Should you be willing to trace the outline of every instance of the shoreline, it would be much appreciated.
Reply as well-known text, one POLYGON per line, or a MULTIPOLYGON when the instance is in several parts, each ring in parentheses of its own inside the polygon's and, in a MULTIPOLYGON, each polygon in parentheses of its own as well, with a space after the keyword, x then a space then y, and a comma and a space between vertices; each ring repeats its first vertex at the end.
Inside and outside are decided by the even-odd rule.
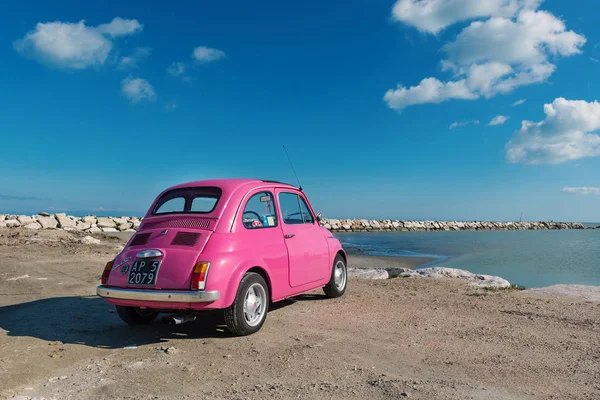
POLYGON ((435 257, 406 256, 392 255, 388 256, 374 255, 361 255, 350 253, 348 253, 348 267, 363 269, 392 269, 397 268, 416 269, 437 262, 439 259, 435 257))

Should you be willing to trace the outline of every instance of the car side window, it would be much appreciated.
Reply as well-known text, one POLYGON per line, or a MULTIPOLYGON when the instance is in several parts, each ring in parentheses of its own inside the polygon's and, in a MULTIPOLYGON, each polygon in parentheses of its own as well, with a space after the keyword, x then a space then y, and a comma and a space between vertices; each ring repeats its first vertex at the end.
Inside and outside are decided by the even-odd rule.
POLYGON ((254 195, 247 201, 242 217, 242 221, 245 228, 250 229, 255 229, 275 227, 278 225, 277 216, 275 208, 274 195, 269 192, 261 192, 254 195))
POLYGON ((303 223, 310 224, 314 224, 314 218, 308 207, 308 206, 305 200, 302 196, 299 196, 301 210, 303 223))
POLYGON ((292 193, 283 192, 278 195, 281 212, 284 224, 303 224, 302 211, 300 205, 298 194, 292 193))

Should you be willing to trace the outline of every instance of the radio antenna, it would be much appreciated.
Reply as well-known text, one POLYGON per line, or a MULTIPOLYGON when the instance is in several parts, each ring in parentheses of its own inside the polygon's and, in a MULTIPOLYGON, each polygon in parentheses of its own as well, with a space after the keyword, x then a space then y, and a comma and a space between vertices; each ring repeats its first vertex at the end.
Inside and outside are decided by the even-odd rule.
POLYGON ((283 148, 289 162, 293 172, 295 176, 297 181, 298 181, 299 189, 300 190, 302 191, 302 187, 297 174, 295 170, 292 162, 290 158, 286 148, 284 144, 283 147, 283 148))

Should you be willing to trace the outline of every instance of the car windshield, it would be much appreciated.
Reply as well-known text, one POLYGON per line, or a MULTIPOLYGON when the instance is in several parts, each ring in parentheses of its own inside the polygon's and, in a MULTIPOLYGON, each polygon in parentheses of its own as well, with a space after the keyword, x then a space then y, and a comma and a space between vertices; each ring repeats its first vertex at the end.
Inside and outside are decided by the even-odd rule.
POLYGON ((174 213, 189 213, 206 214, 212 212, 215 208, 221 196, 222 192, 220 188, 216 187, 191 187, 171 190, 163 194, 157 202, 152 212, 153 215, 158 215, 174 213))

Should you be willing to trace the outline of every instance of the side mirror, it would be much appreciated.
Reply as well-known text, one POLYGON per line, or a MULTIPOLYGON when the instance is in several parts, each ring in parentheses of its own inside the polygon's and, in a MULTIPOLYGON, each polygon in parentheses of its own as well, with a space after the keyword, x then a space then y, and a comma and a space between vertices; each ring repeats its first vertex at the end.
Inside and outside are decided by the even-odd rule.
POLYGON ((320 212, 318 214, 317 212, 316 218, 317 222, 319 222, 320 223, 322 219, 322 216, 320 212))

